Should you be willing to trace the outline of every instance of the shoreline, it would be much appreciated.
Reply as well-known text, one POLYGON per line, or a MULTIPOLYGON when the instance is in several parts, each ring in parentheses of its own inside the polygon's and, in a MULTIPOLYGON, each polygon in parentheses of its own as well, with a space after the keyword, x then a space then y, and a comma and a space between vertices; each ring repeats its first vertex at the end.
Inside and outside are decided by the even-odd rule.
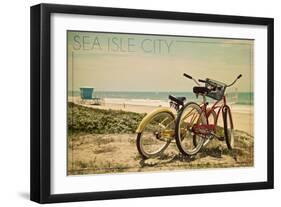
MULTIPOLYGON (((149 113, 153 110, 159 107, 169 107, 169 101, 165 102, 157 100, 129 99, 120 99, 108 98, 104 99, 102 105, 93 105, 89 102, 82 103, 80 97, 68 97, 68 102, 72 102, 76 104, 91 108, 97 109, 112 110, 118 110, 138 113, 142 114, 145 113, 149 113)), ((254 120, 254 105, 237 105, 233 104, 235 105, 230 105, 231 107, 234 124, 235 129, 244 131, 253 136, 254 128, 253 122, 254 120)), ((221 124, 222 120, 218 122, 221 124)))
MULTIPOLYGON (((150 99, 132 99, 110 98, 104 98, 101 105, 94 105, 89 102, 82 103, 80 97, 68 97, 68 102, 72 102, 76 104, 83 105, 87 106, 88 107, 104 109, 121 110, 139 113, 148 113, 152 110, 158 107, 170 107, 169 105, 169 101, 156 100, 150 99)), ((239 113, 247 113, 245 114, 253 113, 254 109, 253 105, 231 104, 229 104, 231 108, 232 112, 239 113)), ((213 103, 208 104, 211 106, 212 104, 213 103)))

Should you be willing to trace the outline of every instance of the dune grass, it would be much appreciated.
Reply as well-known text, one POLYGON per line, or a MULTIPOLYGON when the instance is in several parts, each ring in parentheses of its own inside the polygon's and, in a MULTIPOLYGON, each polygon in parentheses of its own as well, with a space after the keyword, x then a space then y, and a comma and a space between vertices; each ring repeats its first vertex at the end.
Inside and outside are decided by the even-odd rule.
POLYGON ((119 110, 110 110, 96 109, 82 106, 72 103, 68 103, 68 117, 67 115, 68 123, 68 130, 69 134, 76 133, 85 133, 104 134, 108 134, 135 133, 136 129, 137 129, 138 125, 145 115, 146 114, 141 114, 132 112, 128 112, 119 110))

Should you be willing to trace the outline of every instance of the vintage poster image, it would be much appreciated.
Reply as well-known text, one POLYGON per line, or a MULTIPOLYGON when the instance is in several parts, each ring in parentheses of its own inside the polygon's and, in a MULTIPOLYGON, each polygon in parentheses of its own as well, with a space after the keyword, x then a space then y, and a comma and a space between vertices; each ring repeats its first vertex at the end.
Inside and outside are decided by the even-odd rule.
POLYGON ((212 37, 171 36, 165 35, 113 33, 98 31, 76 31, 68 30, 67 34, 67 87, 68 91, 67 106, 67 175, 101 174, 112 173, 163 171, 241 167, 254 167, 254 73, 253 55, 254 47, 254 39, 236 39, 212 37))

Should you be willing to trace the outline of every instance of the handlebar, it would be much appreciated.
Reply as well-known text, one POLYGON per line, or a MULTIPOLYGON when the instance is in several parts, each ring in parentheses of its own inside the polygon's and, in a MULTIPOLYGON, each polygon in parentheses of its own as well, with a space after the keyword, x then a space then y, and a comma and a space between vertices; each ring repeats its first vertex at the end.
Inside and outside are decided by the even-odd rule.
POLYGON ((198 79, 198 82, 206 83, 206 80, 198 79))
POLYGON ((241 78, 242 76, 242 74, 239 74, 235 80, 230 84, 225 87, 229 87, 235 84, 237 80, 241 78))
POLYGON ((185 76, 185 77, 190 79, 194 81, 199 87, 200 85, 197 81, 196 79, 195 79, 191 76, 185 73, 182 75, 185 76))
MULTIPOLYGON (((188 78, 193 80, 196 84, 200 86, 200 85, 201 84, 197 83, 199 82, 204 83, 208 82, 205 80, 199 79, 198 78, 198 82, 197 81, 196 79, 195 79, 191 76, 185 73, 182 75, 188 78)), ((242 74, 239 74, 235 80, 230 84, 225 86, 225 87, 229 87, 235 84, 237 80, 241 78, 242 76, 242 74)), ((215 84, 214 87, 217 87, 215 84)))
POLYGON ((188 78, 191 79, 193 79, 192 76, 189 75, 185 73, 183 75, 188 78))

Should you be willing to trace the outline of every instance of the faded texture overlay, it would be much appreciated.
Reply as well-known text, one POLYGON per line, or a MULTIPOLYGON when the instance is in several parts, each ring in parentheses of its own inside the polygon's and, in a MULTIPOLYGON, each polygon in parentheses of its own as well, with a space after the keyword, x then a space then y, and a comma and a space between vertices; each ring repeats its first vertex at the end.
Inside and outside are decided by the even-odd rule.
MULTIPOLYGON (((169 36, 73 31, 67 31, 67 64, 68 82, 67 141, 68 147, 67 158, 67 174, 72 175, 125 172, 159 171, 166 170, 184 170, 200 168, 251 167, 254 163, 253 95, 253 52, 254 40, 169 36), (189 101, 200 103, 201 99, 192 93, 193 82, 183 77, 183 73, 190 74, 194 77, 202 79, 209 78, 223 82, 229 83, 239 74, 244 75, 235 86, 227 90, 227 96, 232 112, 234 127, 235 146, 234 150, 228 150, 225 142, 213 139, 194 156, 185 156, 181 154, 173 141, 160 156, 144 159, 139 155, 136 145, 136 129, 145 115, 155 109, 161 107, 169 107, 168 95, 183 96, 189 101)), ((218 120, 219 125, 222 125, 222 120, 218 120)), ((207 100, 212 103, 212 99, 207 100)))

